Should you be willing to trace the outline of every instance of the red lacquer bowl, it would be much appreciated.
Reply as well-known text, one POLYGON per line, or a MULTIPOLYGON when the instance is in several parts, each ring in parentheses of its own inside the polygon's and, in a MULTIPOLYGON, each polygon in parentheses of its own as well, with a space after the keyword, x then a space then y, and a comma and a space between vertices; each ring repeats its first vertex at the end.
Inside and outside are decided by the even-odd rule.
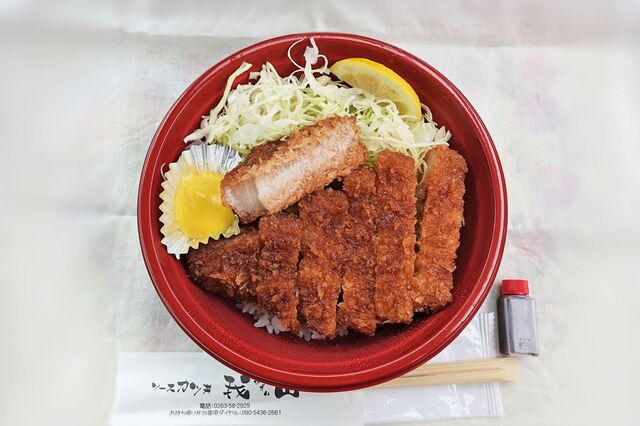
MULTIPOLYGON (((264 41, 233 54, 208 70, 191 85, 174 104, 160 125, 152 141, 142 171, 138 199, 138 219, 139 235, 145 263, 158 294, 177 323, 203 350, 233 369, 266 383, 306 391, 340 391, 368 387, 402 375, 431 359, 457 336, 477 312, 492 286, 501 258, 506 237, 507 207, 505 183, 499 159, 489 134, 477 113, 455 86, 424 61, 400 49, 380 41, 354 35, 327 33, 289 35, 264 41), (269 60, 283 76, 294 70, 286 55, 289 45, 304 37, 314 37, 321 52, 332 62, 349 57, 364 57, 384 64, 406 79, 432 111, 435 120, 452 131, 451 145, 465 157, 469 166, 465 204, 465 220, 454 278, 454 300, 451 305, 431 316, 418 315, 411 325, 387 325, 379 328, 374 337, 351 335, 331 341, 306 341, 287 334, 276 336, 254 327, 252 318, 234 307, 234 303, 203 291, 189 279, 182 263, 169 254, 161 243, 160 217, 161 165, 176 161, 184 147, 183 138, 199 126, 200 121, 220 99, 228 76, 245 60, 253 65, 252 72, 269 60)), ((300 43, 293 49, 293 57, 301 59, 305 43, 300 43)), ((245 83, 248 77, 246 73, 239 82, 245 83)))

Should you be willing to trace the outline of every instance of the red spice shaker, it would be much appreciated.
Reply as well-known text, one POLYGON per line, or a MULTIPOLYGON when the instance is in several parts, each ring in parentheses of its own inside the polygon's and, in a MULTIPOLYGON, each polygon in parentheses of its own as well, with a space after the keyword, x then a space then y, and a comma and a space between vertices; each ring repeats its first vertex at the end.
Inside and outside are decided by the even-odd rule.
POLYGON ((519 279, 507 279, 502 281, 501 296, 498 300, 499 338, 500 353, 507 355, 538 355, 538 346, 535 305, 535 300, 529 296, 528 281, 519 279))

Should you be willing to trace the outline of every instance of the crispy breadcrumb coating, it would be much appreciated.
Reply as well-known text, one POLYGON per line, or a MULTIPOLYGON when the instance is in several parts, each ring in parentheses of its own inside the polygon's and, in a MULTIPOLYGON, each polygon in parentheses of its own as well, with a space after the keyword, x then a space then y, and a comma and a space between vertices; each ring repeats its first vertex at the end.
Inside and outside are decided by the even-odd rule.
POLYGON ((344 178, 343 187, 349 202, 349 216, 343 235, 345 247, 343 265, 342 290, 342 301, 338 307, 338 323, 366 335, 374 335, 376 327, 376 312, 374 303, 375 281, 374 271, 375 263, 375 252, 373 244, 377 206, 375 198, 376 190, 376 174, 374 168, 363 166, 344 178))
POLYGON ((375 269, 375 306, 377 319, 381 323, 410 323, 413 317, 413 303, 409 292, 414 270, 416 233, 415 235, 416 207, 415 189, 417 184, 415 165, 412 158, 397 152, 383 151, 378 154, 376 161, 376 199, 377 203, 375 245, 376 264, 375 269))
POLYGON ((187 269, 192 279, 205 289, 229 298, 233 298, 244 301, 255 301, 255 289, 252 279, 257 269, 260 246, 258 231, 253 228, 244 228, 240 235, 226 239, 210 240, 208 244, 200 245, 198 249, 191 249, 186 255, 186 261, 187 269))
POLYGON ((468 169, 465 159, 455 151, 444 146, 431 149, 427 154, 427 173, 425 186, 422 192, 425 196, 419 229, 418 251, 415 266, 415 274, 411 290, 415 312, 434 312, 452 301, 453 274, 455 267, 456 252, 459 246, 463 212, 463 198, 465 190, 464 179, 468 169))
POLYGON ((297 270, 302 234, 300 219, 293 215, 285 213, 279 213, 263 217, 259 223, 259 232, 261 251, 258 260, 258 267, 255 277, 255 289, 258 304, 273 313, 278 317, 285 328, 297 333, 300 329, 298 318, 298 293, 296 283, 297 270))
POLYGON ((299 312, 309 328, 330 338, 335 337, 337 320, 336 313, 338 298, 341 287, 341 271, 344 254, 343 239, 342 235, 349 207, 346 195, 341 191, 330 189, 324 189, 315 192, 302 200, 299 204, 300 217, 303 225, 302 258, 299 265, 298 284, 300 299, 299 312))

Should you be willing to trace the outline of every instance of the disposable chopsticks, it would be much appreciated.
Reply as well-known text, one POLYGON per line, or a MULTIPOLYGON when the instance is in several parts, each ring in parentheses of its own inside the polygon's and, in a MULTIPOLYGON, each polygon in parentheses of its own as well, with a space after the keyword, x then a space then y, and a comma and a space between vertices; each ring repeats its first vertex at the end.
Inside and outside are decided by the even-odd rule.
POLYGON ((480 360, 445 363, 425 364, 408 373, 403 376, 376 386, 377 388, 391 387, 414 386, 420 386, 444 384, 476 383, 481 382, 504 381, 511 381, 516 379, 518 375, 518 364, 516 358, 502 357, 504 358, 496 358, 480 360))

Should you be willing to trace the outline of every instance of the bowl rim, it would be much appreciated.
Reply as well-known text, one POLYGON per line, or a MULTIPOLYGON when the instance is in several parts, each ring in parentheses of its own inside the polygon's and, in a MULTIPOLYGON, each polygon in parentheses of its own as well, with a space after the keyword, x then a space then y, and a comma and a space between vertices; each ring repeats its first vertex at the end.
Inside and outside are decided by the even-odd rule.
POLYGON ((170 108, 159 125, 151 141, 141 170, 137 201, 137 220, 139 240, 146 268, 156 291, 165 307, 184 332, 202 349, 221 363, 237 371, 269 384, 303 391, 324 392, 346 391, 368 387, 387 381, 410 371, 432 358, 455 339, 476 314, 489 292, 496 276, 506 241, 507 219, 507 195, 503 170, 490 134, 475 109, 455 85, 425 61, 408 52, 382 41, 358 35, 332 32, 311 32, 284 35, 264 40, 237 51, 213 65, 188 86, 170 108), (155 223, 148 219, 152 209, 158 209, 157 194, 151 194, 150 188, 154 178, 153 173, 159 162, 157 156, 166 142, 167 134, 175 122, 175 118, 195 94, 204 87, 213 74, 233 61, 273 45, 313 37, 319 40, 325 38, 341 41, 369 45, 386 50, 390 54, 408 59, 424 73, 428 73, 439 82, 462 108, 471 121, 486 158, 493 187, 493 201, 495 208, 494 224, 487 256, 476 284, 481 290, 473 292, 456 313, 442 326, 440 330, 423 343, 396 359, 370 369, 347 373, 320 375, 297 373, 265 366, 227 348, 224 343, 213 338, 189 315, 172 288, 153 247, 155 223))

